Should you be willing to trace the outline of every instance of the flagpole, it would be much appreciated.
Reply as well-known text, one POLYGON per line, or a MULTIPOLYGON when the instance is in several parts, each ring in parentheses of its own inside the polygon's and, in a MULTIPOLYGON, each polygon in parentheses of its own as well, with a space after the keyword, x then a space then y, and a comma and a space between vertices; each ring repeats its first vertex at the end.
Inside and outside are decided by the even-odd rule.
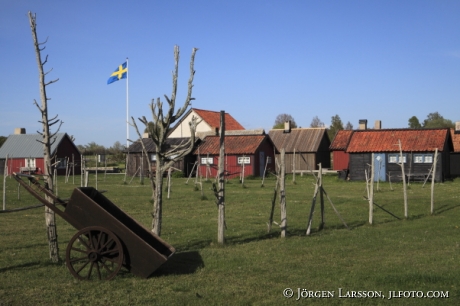
POLYGON ((128 83, 129 77, 128 58, 126 58, 126 67, 128 71, 127 73, 126 80, 126 112, 127 136, 127 149, 129 146, 129 90, 128 83))

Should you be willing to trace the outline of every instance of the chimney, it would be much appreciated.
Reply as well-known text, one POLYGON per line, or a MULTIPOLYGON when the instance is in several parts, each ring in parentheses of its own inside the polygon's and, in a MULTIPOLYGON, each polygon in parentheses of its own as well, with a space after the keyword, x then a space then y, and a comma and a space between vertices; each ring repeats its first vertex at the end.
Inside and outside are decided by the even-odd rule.
POLYGON ((14 132, 15 135, 26 134, 26 129, 24 128, 16 128, 15 127, 14 132))
POLYGON ((379 130, 382 128, 381 120, 376 120, 375 122, 374 129, 379 130))
POLYGON ((359 130, 367 130, 367 119, 362 119, 360 120, 359 121, 359 130))
POLYGON ((284 124, 284 133, 290 133, 291 131, 291 121, 289 120, 290 121, 286 121, 284 124))
POLYGON ((142 136, 143 139, 149 138, 149 133, 144 132, 142 136))
POLYGON ((460 134, 460 121, 456 121, 458 122, 455 122, 455 132, 453 133, 457 134, 460 134))

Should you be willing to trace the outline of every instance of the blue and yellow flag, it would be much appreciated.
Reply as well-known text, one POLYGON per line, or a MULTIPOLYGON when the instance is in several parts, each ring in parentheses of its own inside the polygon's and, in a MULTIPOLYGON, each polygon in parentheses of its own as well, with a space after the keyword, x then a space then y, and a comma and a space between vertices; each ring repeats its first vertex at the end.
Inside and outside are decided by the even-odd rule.
POLYGON ((110 84, 121 79, 123 79, 127 78, 127 74, 128 70, 127 66, 127 62, 124 63, 118 66, 118 68, 112 73, 110 78, 108 79, 107 84, 110 84))

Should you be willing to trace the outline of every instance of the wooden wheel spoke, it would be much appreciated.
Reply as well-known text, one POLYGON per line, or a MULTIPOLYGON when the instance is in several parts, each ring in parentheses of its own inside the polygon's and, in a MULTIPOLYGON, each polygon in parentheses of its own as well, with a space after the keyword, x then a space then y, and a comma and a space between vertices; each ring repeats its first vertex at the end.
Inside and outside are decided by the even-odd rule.
POLYGON ((85 253, 86 255, 87 251, 85 250, 83 250, 79 248, 73 247, 72 246, 71 250, 76 252, 85 253))
POLYGON ((99 250, 101 250, 107 246, 107 244, 108 246, 110 242, 114 242, 115 241, 111 238, 107 240, 104 244, 104 245, 101 246, 99 250))
POLYGON ((101 274, 100 267, 99 269, 99 265, 100 264, 96 263, 97 274, 100 281, 102 279, 101 274))
POLYGON ((85 256, 83 257, 70 259, 71 264, 72 263, 77 262, 83 260, 88 260, 87 256, 85 256))
POLYGON ((87 276, 87 278, 85 279, 90 280, 90 278, 94 264, 94 262, 92 262, 89 269, 87 276))
POLYGON ((107 272, 111 273, 114 271, 109 268, 111 267, 109 267, 105 264, 106 263, 101 261, 102 266, 104 267, 107 272))
POLYGON ((108 250, 100 253, 100 255, 106 257, 108 255, 115 255, 120 253, 118 246, 117 248, 108 250))
POLYGON ((78 274, 87 266, 90 261, 87 261, 86 263, 77 270, 76 271, 75 270, 76 274, 78 274))
POLYGON ((78 239, 82 245, 83 245, 88 249, 90 249, 90 247, 87 243, 87 241, 83 240, 83 239, 80 234, 78 237, 78 239))

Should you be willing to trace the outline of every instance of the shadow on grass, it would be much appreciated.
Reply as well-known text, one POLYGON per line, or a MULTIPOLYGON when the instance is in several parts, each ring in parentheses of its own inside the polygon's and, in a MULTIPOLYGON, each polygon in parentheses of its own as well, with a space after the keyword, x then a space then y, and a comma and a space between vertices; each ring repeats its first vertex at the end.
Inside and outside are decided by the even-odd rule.
POLYGON ((21 269, 35 266, 39 266, 43 264, 42 262, 36 261, 37 262, 32 262, 18 265, 6 267, 4 268, 0 268, 0 273, 1 273, 12 270, 21 269))
POLYGON ((442 214, 446 212, 454 209, 460 207, 460 205, 443 205, 438 208, 435 207, 434 211, 434 215, 437 215, 442 214))
POLYGON ((154 274, 154 276, 179 275, 190 274, 194 273, 201 268, 205 266, 202 258, 198 251, 187 251, 175 254, 164 263, 154 274))

